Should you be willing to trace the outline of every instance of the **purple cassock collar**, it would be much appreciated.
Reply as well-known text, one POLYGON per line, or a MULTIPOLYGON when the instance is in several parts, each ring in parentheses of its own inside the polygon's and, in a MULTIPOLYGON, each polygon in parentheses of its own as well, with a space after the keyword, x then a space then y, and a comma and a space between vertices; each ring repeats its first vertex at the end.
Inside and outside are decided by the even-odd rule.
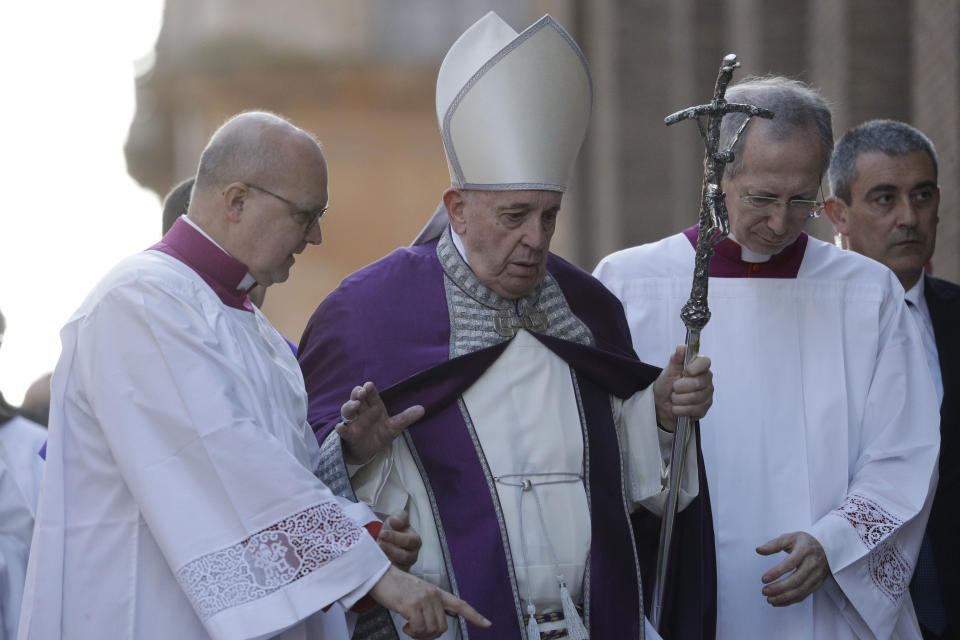
POLYGON ((183 218, 178 218, 162 240, 148 249, 170 255, 193 269, 213 290, 225 305, 241 310, 253 312, 253 305, 247 295, 247 290, 238 288, 248 273, 247 267, 225 252, 183 218))
MULTIPOLYGON (((755 263, 744 261, 741 256, 741 246, 728 237, 715 246, 715 253, 710 264, 710 276, 722 278, 770 278, 789 279, 796 278, 805 253, 808 237, 805 232, 801 232, 796 241, 777 254, 773 255, 765 262, 755 263)), ((698 234, 698 224, 682 231, 696 250, 698 234)))

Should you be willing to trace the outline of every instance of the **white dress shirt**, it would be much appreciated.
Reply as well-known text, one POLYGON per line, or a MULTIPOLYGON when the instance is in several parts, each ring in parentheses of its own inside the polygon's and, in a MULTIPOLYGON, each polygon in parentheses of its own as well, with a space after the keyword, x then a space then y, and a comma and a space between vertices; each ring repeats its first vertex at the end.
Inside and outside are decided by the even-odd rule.
POLYGON ((925 279, 923 274, 915 285, 905 292, 906 300, 922 337, 925 357, 936 389, 938 401, 942 405, 944 392, 934 331, 930 311, 925 299, 924 290, 925 279))

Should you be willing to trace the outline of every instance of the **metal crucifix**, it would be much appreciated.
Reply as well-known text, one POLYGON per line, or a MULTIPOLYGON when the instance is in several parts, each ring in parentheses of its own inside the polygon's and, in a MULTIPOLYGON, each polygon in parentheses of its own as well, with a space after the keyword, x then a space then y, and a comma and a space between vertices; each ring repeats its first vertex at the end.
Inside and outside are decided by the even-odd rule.
MULTIPOLYGON (((686 344, 685 367, 699 352, 701 331, 711 318, 707 298, 710 262, 714 252, 714 247, 729 234, 729 224, 724 194, 719 187, 726 164, 733 160, 732 150, 752 116, 772 118, 774 112, 757 106, 725 102, 725 94, 734 70, 740 65, 735 54, 729 54, 723 58, 716 82, 713 99, 710 103, 681 110, 665 118, 665 125, 670 125, 689 119, 695 120, 705 147, 704 168, 699 216, 698 238, 691 295, 681 311, 681 317, 686 328, 686 344), (748 114, 724 151, 719 149, 721 123, 724 115, 737 112, 748 114), (702 121, 705 115, 706 125, 702 121)), ((696 427, 690 417, 677 417, 667 498, 661 523, 651 617, 652 625, 660 631, 666 578, 672 537, 676 517, 680 481, 682 477, 685 458, 684 454, 691 434, 696 427)))

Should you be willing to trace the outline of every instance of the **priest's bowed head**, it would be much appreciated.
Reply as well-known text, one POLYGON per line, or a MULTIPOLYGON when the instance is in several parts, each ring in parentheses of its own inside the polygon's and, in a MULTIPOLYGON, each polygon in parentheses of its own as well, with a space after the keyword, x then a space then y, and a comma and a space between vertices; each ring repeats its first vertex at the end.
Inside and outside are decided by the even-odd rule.
MULTIPOLYGON (((734 149, 734 160, 727 166, 720 186, 725 194, 732 237, 748 255, 767 256, 778 254, 797 240, 809 219, 818 217, 823 210, 821 179, 829 164, 833 144, 830 114, 817 95, 797 82, 778 78, 767 78, 743 82, 730 88, 726 100, 767 106, 776 112, 773 120, 752 118, 734 149)), ((724 117, 721 127, 721 147, 727 145, 746 118, 746 114, 734 113, 724 117)))

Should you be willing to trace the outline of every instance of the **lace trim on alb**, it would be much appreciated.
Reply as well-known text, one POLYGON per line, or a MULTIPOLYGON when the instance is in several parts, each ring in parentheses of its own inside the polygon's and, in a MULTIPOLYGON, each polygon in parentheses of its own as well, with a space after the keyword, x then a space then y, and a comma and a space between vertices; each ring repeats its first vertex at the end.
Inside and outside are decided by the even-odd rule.
POLYGON ((868 559, 869 572, 877 588, 895 603, 899 603, 908 587, 908 583, 912 573, 910 564, 892 539, 887 539, 869 554, 868 559))
POLYGON ((870 551, 868 558, 868 567, 869 573, 876 587, 895 603, 899 602, 906 590, 912 572, 910 564, 891 535, 903 524, 902 520, 892 515, 877 503, 861 495, 854 494, 848 497, 845 503, 835 511, 845 518, 855 529, 861 540, 870 551))
POLYGON ((902 525, 902 520, 892 515, 875 502, 861 495, 853 494, 836 510, 852 525, 867 548, 872 550, 891 533, 902 525))
POLYGON ((176 578, 201 619, 205 620, 221 611, 264 597, 321 567, 350 549, 360 540, 365 531, 346 516, 335 502, 325 502, 292 515, 230 547, 213 552, 188 563, 177 572, 176 578))

